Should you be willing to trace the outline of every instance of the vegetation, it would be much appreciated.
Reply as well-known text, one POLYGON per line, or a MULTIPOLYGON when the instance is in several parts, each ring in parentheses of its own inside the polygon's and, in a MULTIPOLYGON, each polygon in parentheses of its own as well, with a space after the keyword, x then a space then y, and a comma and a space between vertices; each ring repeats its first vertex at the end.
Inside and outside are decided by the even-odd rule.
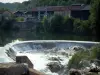
POLYGON ((23 22, 24 20, 24 18, 22 17, 17 17, 16 20, 18 22, 23 22))
POLYGON ((90 31, 88 20, 84 21, 79 19, 76 19, 66 16, 65 17, 60 15, 55 15, 49 18, 44 17, 42 21, 42 25, 41 25, 38 27, 37 28, 39 31, 37 32, 41 32, 41 31, 44 32, 56 34, 65 34, 69 35, 70 34, 85 35, 85 36, 90 35, 89 29, 90 31))
POLYGON ((90 15, 91 29, 92 29, 94 34, 97 38, 98 42, 100 39, 100 34, 99 36, 100 32, 100 28, 99 30, 100 26, 100 13, 99 15, 100 11, 100 0, 92 0, 91 5, 91 11, 90 9, 91 15, 90 15))
MULTIPOLYGON (((80 51, 76 53, 75 53, 69 61, 68 65, 68 69, 73 68, 77 68, 78 69, 84 67, 85 63, 81 63, 83 59, 84 60, 88 60, 89 58, 89 52, 87 51, 80 51)), ((86 67, 88 67, 87 65, 86 67)))
MULTIPOLYGON (((38 25, 36 29, 36 32, 40 34, 43 33, 41 34, 46 35, 48 36, 44 36, 46 37, 49 38, 51 37, 47 35, 51 35, 52 38, 54 36, 54 34, 57 38, 54 37, 55 39, 59 39, 58 38, 59 34, 60 36, 63 35, 64 35, 64 36, 62 39, 67 39, 67 37, 65 37, 66 36, 73 36, 71 35, 80 36, 88 36, 93 37, 91 36, 96 36, 96 39, 93 39, 93 40, 98 41, 100 40, 99 34, 100 32, 99 27, 100 29, 100 27, 99 23, 100 25, 99 19, 100 21, 100 14, 99 16, 100 10, 100 0, 28 0, 30 1, 25 1, 22 3, 16 3, 16 7, 18 4, 18 9, 23 10, 27 10, 31 9, 30 10, 34 7, 41 6, 58 6, 62 5, 65 6, 73 4, 81 4, 79 3, 86 4, 91 4, 91 8, 90 13, 91 14, 88 20, 85 20, 75 19, 71 17, 65 16, 66 17, 59 15, 54 15, 49 18, 45 16, 42 20, 41 23, 41 25, 38 25)), ((16 18, 17 21, 23 21, 23 18, 16 18)), ((78 39, 76 36, 75 38, 78 39)), ((73 38, 69 38, 72 39, 73 39, 73 38)), ((91 39, 92 41, 92 37, 91 39)), ((60 39, 62 38, 59 38, 60 39)))
MULTIPOLYGON (((79 51, 73 55, 68 64, 68 68, 70 69, 71 68, 75 68, 79 69, 80 68, 89 67, 92 61, 93 60, 98 60, 99 61, 100 59, 100 44, 95 46, 94 46, 89 50, 82 51, 82 50, 79 51)), ((100 64, 100 62, 97 62, 98 64, 99 66, 100 64)), ((95 62, 97 61, 95 61, 93 61, 95 62)))
POLYGON ((6 8, 12 11, 15 11, 20 3, 1 3, 0 1, 0 8, 6 8))
MULTIPOLYGON (((4 45, 6 42, 10 41, 10 37, 11 38, 13 33, 18 30, 18 27, 14 27, 13 24, 15 21, 12 15, 8 16, 3 15, 5 14, 0 14, 0 45, 4 45)), ((5 11, 9 9, 7 9, 0 9, 0 11, 5 11)))
POLYGON ((51 33, 56 35, 59 34, 70 35, 85 36, 92 36, 90 37, 94 36, 97 38, 92 40, 99 41, 100 39, 100 35, 99 37, 100 31, 100 20, 99 22, 100 18, 100 14, 99 16, 100 10, 100 0, 92 0, 91 3, 91 7, 92 7, 90 11, 90 15, 91 14, 89 19, 88 20, 84 20, 76 19, 66 16, 64 17, 60 15, 53 15, 52 17, 43 19, 42 25, 39 25, 41 26, 36 28, 39 30, 38 32, 42 32, 40 31, 45 32, 44 31, 48 33, 51 33))
POLYGON ((32 7, 43 6, 65 6, 73 4, 90 4, 91 0, 28 0, 30 1, 25 1, 21 4, 18 5, 18 9, 23 10, 28 10, 34 8, 32 7))

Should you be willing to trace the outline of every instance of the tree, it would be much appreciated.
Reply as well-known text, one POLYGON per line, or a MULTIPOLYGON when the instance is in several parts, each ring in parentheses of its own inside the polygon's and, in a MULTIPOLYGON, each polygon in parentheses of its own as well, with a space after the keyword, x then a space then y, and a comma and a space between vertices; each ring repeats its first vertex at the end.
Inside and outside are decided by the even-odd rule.
POLYGON ((62 31, 63 31, 61 27, 63 24, 63 16, 59 15, 55 14, 57 15, 54 15, 51 19, 50 24, 51 28, 51 32, 58 33, 62 33, 62 31))
POLYGON ((44 15, 42 22, 43 30, 44 32, 48 32, 50 27, 49 22, 46 15, 45 17, 44 15))
POLYGON ((70 17, 66 16, 65 16, 63 21, 62 30, 64 30, 64 33, 69 33, 69 34, 73 32, 73 25, 74 19, 70 17))
MULTIPOLYGON (((16 27, 13 26, 14 20, 15 19, 11 18, 6 19, 6 17, 2 15, 0 17, 0 44, 3 45, 7 42, 9 41, 10 43, 10 40, 7 40, 12 37, 12 33, 13 34, 16 30, 17 32, 16 27), (14 29, 15 29, 15 30, 14 31, 14 29)), ((18 27, 17 28, 18 30, 18 27)))
POLYGON ((91 14, 89 20, 90 18, 91 24, 91 28, 95 31, 95 35, 96 35, 98 41, 100 41, 100 0, 92 0, 91 4, 91 8, 90 12, 91 14))

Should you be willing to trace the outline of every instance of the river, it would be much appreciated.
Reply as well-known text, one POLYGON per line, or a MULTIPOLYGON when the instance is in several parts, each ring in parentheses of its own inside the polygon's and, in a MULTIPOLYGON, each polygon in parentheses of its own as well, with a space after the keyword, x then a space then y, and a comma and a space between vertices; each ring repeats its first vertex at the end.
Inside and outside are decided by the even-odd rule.
POLYGON ((15 62, 12 58, 13 56, 14 58, 14 54, 12 53, 10 53, 10 58, 6 53, 8 49, 9 51, 9 48, 13 48, 11 49, 14 50, 16 56, 27 56, 31 61, 34 65, 34 69, 38 70, 45 73, 47 75, 64 75, 64 71, 66 68, 69 60, 75 52, 73 49, 73 47, 76 47, 89 48, 94 45, 97 44, 98 44, 98 42, 84 41, 78 41, 62 40, 36 40, 32 41, 19 41, 13 42, 8 44, 3 47, 0 47, 0 63, 15 62), (47 66, 51 64, 59 66, 59 68, 58 66, 59 70, 51 70, 49 66, 47 66))

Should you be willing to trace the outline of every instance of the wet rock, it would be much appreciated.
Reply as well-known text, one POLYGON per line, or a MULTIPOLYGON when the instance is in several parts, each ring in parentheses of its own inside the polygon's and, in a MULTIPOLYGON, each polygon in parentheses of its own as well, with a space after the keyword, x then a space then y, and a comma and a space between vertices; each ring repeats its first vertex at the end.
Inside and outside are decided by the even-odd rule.
POLYGON ((47 60, 56 61, 64 61, 59 57, 52 57, 47 60))
POLYGON ((94 67, 96 68, 90 68, 89 72, 93 72, 96 73, 100 72, 100 68, 98 67, 94 67))
POLYGON ((62 66, 60 62, 51 62, 47 64, 47 65, 51 72, 57 72, 61 70, 62 68, 63 70, 63 64, 62 66))
POLYGON ((93 68, 95 67, 91 68, 90 66, 88 69, 86 68, 80 70, 78 69, 70 69, 69 71, 69 75, 100 75, 99 72, 100 74, 100 68, 98 67, 93 68))
POLYGON ((57 52, 58 54, 68 57, 69 56, 68 51, 62 50, 61 50, 57 52))
POLYGON ((84 48, 79 46, 75 46, 71 49, 77 51, 78 51, 82 50, 81 51, 86 49, 84 48))
POLYGON ((79 70, 75 69, 70 69, 69 74, 70 75, 81 75, 81 72, 79 70))

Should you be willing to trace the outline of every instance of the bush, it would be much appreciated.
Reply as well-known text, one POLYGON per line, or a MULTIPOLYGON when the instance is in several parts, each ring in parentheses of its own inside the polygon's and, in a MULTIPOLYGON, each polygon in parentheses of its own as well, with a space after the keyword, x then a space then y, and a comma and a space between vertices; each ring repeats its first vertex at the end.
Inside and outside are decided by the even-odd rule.
POLYGON ((100 44, 98 45, 97 45, 91 48, 91 58, 97 59, 100 60, 100 44))
POLYGON ((17 22, 21 22, 25 20, 24 19, 23 17, 17 17, 16 20, 17 22))
POLYGON ((41 23, 42 23, 42 28, 44 32, 48 32, 50 28, 49 22, 46 16, 44 16, 41 23))
MULTIPOLYGON (((85 51, 80 51, 74 54, 70 60, 69 61, 68 65, 68 69, 73 68, 79 68, 77 69, 84 67, 85 64, 86 65, 83 61, 83 63, 79 63, 83 60, 89 61, 93 60, 96 60, 94 59, 100 60, 100 43, 99 45, 93 46, 90 50, 89 52, 89 50, 85 51)), ((100 64, 99 62, 98 64, 100 64)), ((95 62, 96 62, 97 61, 95 61, 95 62)), ((86 67, 88 66, 85 66, 86 67)))
POLYGON ((62 30, 64 30, 64 32, 68 33, 72 33, 73 31, 73 25, 74 19, 70 17, 66 16, 65 16, 63 21, 62 30))
POLYGON ((51 18, 50 22, 51 30, 51 32, 58 33, 62 33, 62 29, 63 21, 63 16, 59 15, 55 15, 51 18))
POLYGON ((75 53, 69 61, 68 65, 68 69, 73 68, 82 68, 84 64, 79 63, 83 60, 87 60, 89 58, 88 54, 89 56, 89 52, 87 51, 80 51, 76 53, 75 53))

